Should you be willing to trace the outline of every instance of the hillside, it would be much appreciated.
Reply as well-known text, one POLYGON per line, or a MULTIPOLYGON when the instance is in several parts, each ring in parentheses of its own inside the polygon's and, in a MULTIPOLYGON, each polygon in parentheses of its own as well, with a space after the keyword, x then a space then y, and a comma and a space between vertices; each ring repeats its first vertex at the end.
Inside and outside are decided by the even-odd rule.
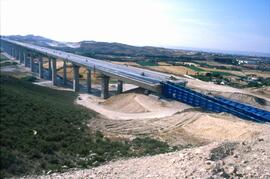
POLYGON ((27 174, 39 174, 54 171, 63 171, 70 168, 86 168, 92 166, 97 166, 103 163, 120 157, 141 156, 167 152, 172 150, 166 143, 147 138, 135 139, 131 141, 111 141, 103 136, 100 132, 92 132, 87 125, 90 119, 97 118, 96 113, 74 104, 76 93, 65 91, 60 91, 38 86, 26 81, 7 76, 2 75, 0 79, 1 86, 0 87, 1 92, 0 101, 0 117, 1 121, 0 126, 1 135, 0 136, 1 145, 0 152, 0 163, 1 177, 19 176, 27 174))

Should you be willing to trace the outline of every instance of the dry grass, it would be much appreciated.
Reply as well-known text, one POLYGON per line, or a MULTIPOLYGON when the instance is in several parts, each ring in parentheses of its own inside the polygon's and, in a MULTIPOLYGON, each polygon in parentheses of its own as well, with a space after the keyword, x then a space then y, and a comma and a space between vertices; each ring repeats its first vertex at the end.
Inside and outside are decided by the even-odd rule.
POLYGON ((190 75, 195 75, 197 72, 193 70, 183 66, 152 66, 147 68, 149 68, 149 69, 161 72, 168 73, 175 75, 182 76, 187 74, 190 75))
POLYGON ((135 62, 121 62, 111 61, 111 63, 118 64, 131 66, 140 67, 140 65, 135 62))

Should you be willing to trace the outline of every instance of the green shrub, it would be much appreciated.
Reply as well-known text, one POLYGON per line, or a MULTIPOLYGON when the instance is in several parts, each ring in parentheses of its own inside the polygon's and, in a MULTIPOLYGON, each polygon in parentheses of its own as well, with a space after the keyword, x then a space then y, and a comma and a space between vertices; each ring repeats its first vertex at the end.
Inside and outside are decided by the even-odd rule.
POLYGON ((155 61, 150 60, 147 60, 143 61, 138 61, 137 63, 142 66, 158 66, 158 63, 155 61))
POLYGON ((16 62, 5 61, 1 63, 0 62, 0 67, 11 66, 19 64, 16 62))
POLYGON ((28 76, 21 78, 22 80, 30 82, 34 82, 38 79, 36 77, 32 76, 28 76))

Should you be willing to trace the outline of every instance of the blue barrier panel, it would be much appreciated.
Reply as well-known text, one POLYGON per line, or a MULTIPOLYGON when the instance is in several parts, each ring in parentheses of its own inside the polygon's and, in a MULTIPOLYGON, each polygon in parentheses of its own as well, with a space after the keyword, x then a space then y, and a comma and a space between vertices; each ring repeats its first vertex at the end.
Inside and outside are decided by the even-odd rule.
POLYGON ((194 91, 183 86, 176 85, 170 82, 165 82, 167 83, 161 83, 162 85, 162 92, 165 97, 172 98, 177 100, 192 105, 190 106, 200 107, 205 110, 215 112, 225 112, 230 113, 241 118, 243 118, 258 122, 270 122, 270 112, 247 105, 221 97, 214 97, 208 96, 198 92, 194 91))

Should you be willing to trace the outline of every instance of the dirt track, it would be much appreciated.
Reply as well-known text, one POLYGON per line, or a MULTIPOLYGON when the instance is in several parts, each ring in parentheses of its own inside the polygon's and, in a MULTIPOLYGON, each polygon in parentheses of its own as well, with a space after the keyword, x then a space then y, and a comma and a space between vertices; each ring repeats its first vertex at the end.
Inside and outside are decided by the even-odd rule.
POLYGON ((99 99, 87 94, 80 94, 80 95, 76 102, 77 103, 96 111, 101 114, 99 118, 91 120, 89 124, 90 128, 101 131, 108 137, 112 139, 122 138, 131 139, 140 136, 150 136, 167 142, 172 145, 189 145, 187 144, 198 145, 213 141, 225 141, 223 140, 238 141, 254 137, 260 133, 261 129, 257 124, 243 120, 231 115, 227 114, 206 113, 182 103, 174 101, 168 101, 159 99, 153 96, 148 96, 143 94, 129 93, 125 93, 118 96, 114 96, 106 100, 99 99))

